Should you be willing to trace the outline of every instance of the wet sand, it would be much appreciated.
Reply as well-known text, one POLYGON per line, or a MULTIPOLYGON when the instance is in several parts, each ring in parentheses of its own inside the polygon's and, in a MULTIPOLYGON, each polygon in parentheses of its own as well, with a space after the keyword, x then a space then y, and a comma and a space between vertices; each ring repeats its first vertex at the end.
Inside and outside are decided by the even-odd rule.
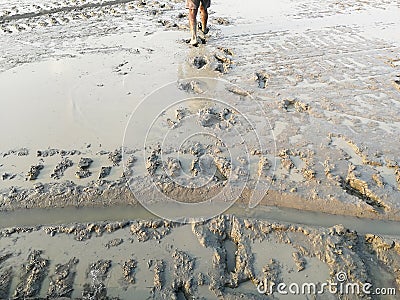
MULTIPOLYGON (((376 286, 399 288, 400 157, 398 153, 400 126, 400 74, 399 3, 390 1, 284 1, 256 0, 251 6, 239 1, 215 1, 210 11, 210 33, 205 44, 193 49, 183 41, 188 37, 187 18, 183 2, 133 1, 53 1, 33 3, 27 0, 20 0, 12 4, 0 4, 0 218, 0 298, 64 297, 90 299, 239 299, 265 299, 255 289, 263 276, 277 282, 334 280, 338 272, 345 271, 349 281, 372 282, 376 286), (210 219, 196 224, 184 224, 180 221, 210 219)), ((338 295, 325 295, 320 299, 338 299, 338 295)), ((272 298, 282 299, 276 292, 272 298)))

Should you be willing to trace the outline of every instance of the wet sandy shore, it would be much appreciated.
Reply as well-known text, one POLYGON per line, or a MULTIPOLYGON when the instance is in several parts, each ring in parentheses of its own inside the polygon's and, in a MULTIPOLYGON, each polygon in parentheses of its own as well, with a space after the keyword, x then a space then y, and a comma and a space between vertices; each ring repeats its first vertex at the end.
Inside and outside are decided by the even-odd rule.
MULTIPOLYGON (((187 18, 183 1, 55 1, 37 2, 21 0, 9 4, 4 1, 0 4, 0 209, 0 299, 26 299, 67 297, 87 299, 218 299, 266 299, 256 292, 260 280, 267 278, 274 282, 324 282, 337 279, 338 272, 345 272, 349 282, 371 282, 377 287, 400 287, 399 245, 400 193, 399 139, 400 127, 400 41, 398 33, 400 5, 399 1, 280 1, 257 1, 252 5, 215 1, 210 12, 210 33, 205 44, 190 49, 184 40, 188 37, 187 18), (161 221, 160 216, 172 219, 214 217, 195 225, 161 221), (197 210, 184 205, 211 200, 216 202, 197 210), (236 205, 226 215, 220 216, 234 201, 236 205), (174 206, 167 201, 171 198, 181 203, 174 206), (143 202, 156 216, 142 209, 143 202), (263 208, 249 209, 259 203, 263 208)), ((338 295, 324 294, 316 299, 339 299, 338 295)), ((271 299, 284 297, 275 292, 271 299)))

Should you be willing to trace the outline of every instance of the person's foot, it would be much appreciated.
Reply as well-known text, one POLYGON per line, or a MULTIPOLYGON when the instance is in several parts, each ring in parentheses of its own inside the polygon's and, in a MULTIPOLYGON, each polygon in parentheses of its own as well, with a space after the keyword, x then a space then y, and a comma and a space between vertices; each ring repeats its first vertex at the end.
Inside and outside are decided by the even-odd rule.
POLYGON ((196 47, 199 45, 198 39, 196 38, 191 38, 189 42, 190 45, 196 47))
POLYGON ((203 25, 200 23, 198 23, 198 29, 205 35, 209 33, 209 27, 205 27, 204 31, 203 29, 203 25))

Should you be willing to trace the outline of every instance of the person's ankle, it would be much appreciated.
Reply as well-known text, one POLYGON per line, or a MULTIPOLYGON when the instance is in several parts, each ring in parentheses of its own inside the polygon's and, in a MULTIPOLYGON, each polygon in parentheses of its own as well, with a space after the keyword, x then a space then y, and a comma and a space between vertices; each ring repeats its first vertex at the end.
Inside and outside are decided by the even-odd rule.
POLYGON ((197 35, 193 36, 192 36, 190 40, 190 44, 193 45, 194 45, 198 44, 198 40, 197 35))
POLYGON ((206 24, 200 23, 199 22, 198 27, 202 33, 207 34, 209 31, 209 29, 206 24))

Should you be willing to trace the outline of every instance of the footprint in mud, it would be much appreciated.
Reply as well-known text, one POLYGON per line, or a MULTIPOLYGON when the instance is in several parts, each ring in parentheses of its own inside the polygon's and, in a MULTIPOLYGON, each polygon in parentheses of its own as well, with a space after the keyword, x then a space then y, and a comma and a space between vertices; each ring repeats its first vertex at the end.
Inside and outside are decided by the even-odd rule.
POLYGON ((218 17, 213 20, 214 21, 219 25, 224 25, 226 26, 231 24, 231 22, 227 19, 222 17, 218 17))
POLYGON ((179 89, 180 89, 187 92, 191 92, 196 94, 200 94, 204 93, 204 91, 201 87, 199 82, 197 81, 191 80, 193 81, 181 83, 179 85, 179 89))
POLYGON ((256 81, 258 84, 259 88, 264 89, 267 87, 270 77, 267 73, 263 72, 258 72, 254 75, 256 75, 256 81))
POLYGON ((193 65, 198 69, 202 69, 204 67, 208 64, 208 59, 206 57, 202 56, 198 56, 196 57, 195 57, 193 61, 193 65))
POLYGON ((295 112, 293 111, 301 112, 305 112, 310 110, 310 108, 309 104, 303 102, 295 99, 285 99, 281 101, 280 100, 279 107, 282 109, 288 112, 295 112))

